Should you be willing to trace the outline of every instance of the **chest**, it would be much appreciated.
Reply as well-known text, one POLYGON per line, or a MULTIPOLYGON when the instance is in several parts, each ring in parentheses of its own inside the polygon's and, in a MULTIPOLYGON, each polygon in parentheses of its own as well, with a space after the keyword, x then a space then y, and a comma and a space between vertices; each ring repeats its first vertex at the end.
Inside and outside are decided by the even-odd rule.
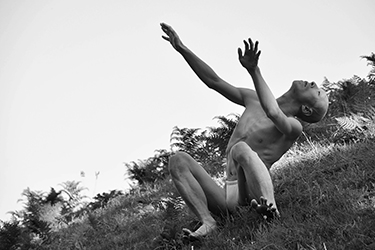
POLYGON ((249 139, 259 143, 265 142, 269 143, 277 140, 284 135, 277 129, 272 120, 268 118, 262 109, 254 109, 256 110, 245 111, 238 123, 235 129, 234 133, 241 137, 249 139))

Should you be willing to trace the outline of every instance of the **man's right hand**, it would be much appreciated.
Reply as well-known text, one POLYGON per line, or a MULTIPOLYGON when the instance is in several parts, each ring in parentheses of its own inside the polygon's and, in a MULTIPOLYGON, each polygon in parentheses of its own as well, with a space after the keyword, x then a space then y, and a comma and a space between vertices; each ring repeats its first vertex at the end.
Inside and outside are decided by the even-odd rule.
POLYGON ((173 47, 178 51, 180 51, 183 45, 179 37, 175 31, 174 31, 172 27, 164 23, 162 23, 160 24, 163 31, 167 36, 162 36, 163 39, 170 42, 173 47))

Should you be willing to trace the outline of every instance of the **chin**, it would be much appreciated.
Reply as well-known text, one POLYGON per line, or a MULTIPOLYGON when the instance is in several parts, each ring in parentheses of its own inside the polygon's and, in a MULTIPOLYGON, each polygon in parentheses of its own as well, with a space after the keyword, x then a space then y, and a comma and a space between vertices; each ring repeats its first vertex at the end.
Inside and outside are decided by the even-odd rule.
POLYGON ((291 88, 294 89, 300 89, 304 87, 304 81, 298 80, 296 80, 292 82, 292 84, 291 88))

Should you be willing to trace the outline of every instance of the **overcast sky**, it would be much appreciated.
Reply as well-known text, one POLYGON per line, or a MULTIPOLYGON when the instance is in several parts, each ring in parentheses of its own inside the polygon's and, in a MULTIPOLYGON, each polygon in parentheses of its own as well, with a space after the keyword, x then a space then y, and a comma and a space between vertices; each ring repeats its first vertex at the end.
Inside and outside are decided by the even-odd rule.
POLYGON ((169 149, 170 134, 174 126, 200 128, 215 125, 214 116, 243 112, 243 108, 231 103, 202 84, 183 60, 162 37, 159 22, 165 22, 173 26, 185 44, 210 65, 225 80, 236 86, 254 88, 251 78, 238 62, 237 49, 249 37, 259 41, 262 54, 259 63, 264 77, 277 97, 287 90, 293 80, 300 79, 322 83, 325 76, 331 81, 337 81, 357 75, 364 78, 370 69, 360 57, 375 51, 374 0, 346 1, 296 1, 200 1, 196 0, 182 1, 118 1, 87 0, 77 1, 1 0, 0 5, 0 219, 8 219, 6 212, 20 209, 22 203, 16 203, 24 189, 48 191, 52 187, 59 189, 58 183, 74 180, 81 181, 88 189, 89 195, 114 189, 124 190, 127 186, 124 163, 151 157, 156 149, 169 149), (95 173, 100 171, 96 183, 95 173), (85 178, 80 175, 81 171, 85 172, 85 178))

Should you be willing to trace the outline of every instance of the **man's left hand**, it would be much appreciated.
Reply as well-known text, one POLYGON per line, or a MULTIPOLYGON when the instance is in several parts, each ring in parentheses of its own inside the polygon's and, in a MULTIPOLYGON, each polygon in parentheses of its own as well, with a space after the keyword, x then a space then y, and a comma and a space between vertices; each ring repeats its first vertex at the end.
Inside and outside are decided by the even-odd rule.
POLYGON ((254 44, 250 38, 249 37, 248 42, 244 40, 245 48, 244 55, 242 52, 241 48, 238 48, 239 62, 240 60, 241 65, 249 71, 254 71, 258 65, 258 63, 259 57, 261 53, 260 49, 258 52, 258 41, 255 42, 255 46, 254 44))

